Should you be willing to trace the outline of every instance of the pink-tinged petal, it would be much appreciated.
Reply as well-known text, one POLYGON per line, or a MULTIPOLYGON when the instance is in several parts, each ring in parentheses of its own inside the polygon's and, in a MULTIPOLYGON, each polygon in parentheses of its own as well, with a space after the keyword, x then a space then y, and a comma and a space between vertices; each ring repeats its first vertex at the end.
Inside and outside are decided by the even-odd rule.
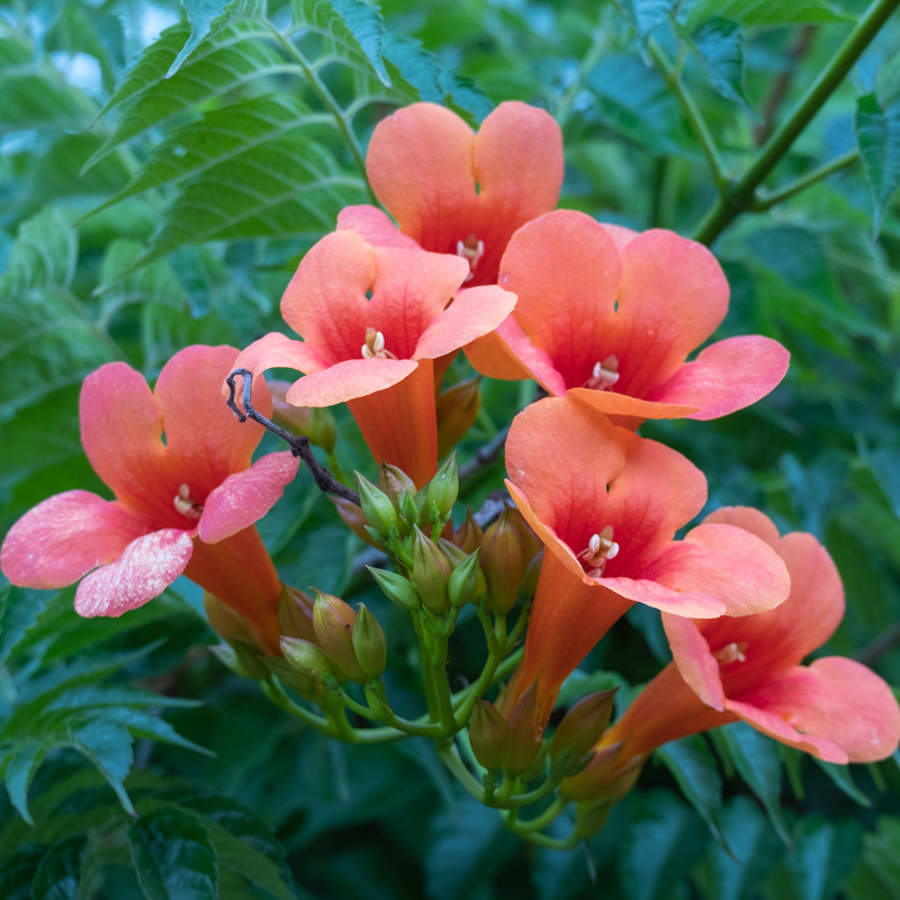
MULTIPOLYGON (((393 248, 374 248, 376 271, 372 297, 367 314, 366 325, 382 332, 385 340, 385 349, 400 359, 418 358, 417 345, 424 332, 439 318, 470 270, 467 261, 456 255, 432 253, 421 250, 405 250, 393 248)), ((357 347, 355 355, 359 356, 361 348, 357 347)))
MULTIPOLYGON (((179 351, 165 364, 156 383, 155 394, 162 412, 169 464, 177 479, 171 495, 165 498, 171 503, 179 482, 188 484, 193 498, 201 502, 227 475, 248 468, 253 453, 264 432, 262 426, 254 422, 239 422, 222 398, 221 387, 225 379, 234 368, 240 352, 235 348, 224 346, 213 347, 194 345, 179 351)), ((252 403, 264 416, 271 416, 272 406, 271 396, 263 378, 256 378, 253 384, 252 403)))
POLYGON ((697 410, 697 406, 657 402, 637 398, 607 390, 601 391, 583 387, 570 389, 571 394, 591 406, 600 413, 611 416, 623 416, 647 419, 679 418, 688 416, 697 410))
POLYGON ((610 346, 608 331, 615 314, 614 309, 622 272, 618 251, 606 231, 588 215, 570 210, 556 210, 523 225, 512 237, 501 262, 498 284, 519 296, 514 317, 531 341, 547 353, 569 387, 581 386, 590 375, 594 365, 617 350, 610 346))
POLYGON ((312 346, 326 364, 359 357, 370 316, 369 301, 366 296, 375 279, 375 258, 372 247, 358 234, 349 230, 330 233, 314 245, 305 255, 286 289, 281 301, 281 312, 285 321, 312 346))
POLYGON ((706 420, 720 417, 751 405, 772 391, 782 380, 788 368, 790 355, 781 344, 768 338, 750 335, 731 338, 715 343, 701 352, 695 360, 680 367, 668 381, 656 388, 648 399, 668 404, 693 405, 697 410, 688 416, 693 419, 706 420))
POLYGON ((516 304, 516 295, 495 286, 483 286, 459 291, 451 305, 438 316, 423 332, 415 347, 414 358, 436 358, 452 352, 493 331, 508 317, 516 304))
POLYGON ((199 538, 206 543, 215 543, 233 535, 262 518, 283 495, 284 487, 295 477, 300 461, 288 451, 269 454, 256 461, 250 468, 230 475, 207 496, 199 525, 199 538))
POLYGON ((745 616, 770 610, 787 600, 791 587, 790 575, 780 556, 762 540, 740 528, 724 524, 703 524, 688 532, 682 541, 673 544, 650 568, 648 576, 676 590, 704 595, 717 600, 724 605, 723 612, 730 616, 745 616))
POLYGON ((21 517, 8 532, 0 551, 0 569, 12 583, 20 586, 44 589, 60 588, 72 584, 92 569, 116 559, 133 539, 147 531, 147 525, 118 504, 82 490, 73 490, 48 498, 21 517))
POLYGON ((379 122, 374 131, 367 151, 366 166, 369 181, 377 197, 397 221, 402 231, 429 249, 439 249, 442 233, 452 227, 452 220, 475 201, 475 174, 473 168, 474 134, 461 118, 444 107, 429 103, 417 103, 398 110, 379 122))
MULTIPOLYGON (((327 368, 327 364, 311 346, 304 342, 292 339, 281 333, 272 332, 256 340, 240 353, 234 362, 234 368, 244 368, 250 370, 255 380, 259 379, 266 370, 273 368, 287 368, 308 374, 327 368)), ((236 385, 240 393, 242 386, 239 379, 236 385)), ((227 388, 223 387, 223 392, 227 392, 227 388)))
POLYGON ((708 645, 697 625, 689 618, 663 613, 662 622, 672 653, 674 664, 683 679, 704 703, 720 711, 724 709, 725 696, 718 662, 710 650, 708 645))
POLYGON ((681 365, 688 353, 708 338, 725 316, 728 306, 729 288, 721 268, 711 253, 702 245, 665 230, 650 230, 634 238, 622 250, 623 270, 617 315, 620 322, 612 351, 618 355, 620 378, 616 385, 617 392, 639 397, 649 397, 657 386, 667 381, 681 365))
POLYGON ((367 243, 373 247, 393 247, 403 249, 421 249, 413 239, 403 234, 384 212, 376 207, 368 205, 355 205, 342 208, 337 217, 337 229, 353 231, 363 237, 367 243))
POLYGON ((470 364, 480 373, 491 378, 507 380, 519 380, 533 378, 552 395, 558 396, 565 393, 565 381, 546 352, 537 346, 526 336, 512 314, 498 326, 497 330, 478 339, 467 346, 465 352, 470 364))
POLYGON ((193 542, 189 532, 177 529, 166 529, 145 534, 132 541, 117 560, 90 573, 81 582, 75 595, 75 611, 84 617, 103 616, 117 617, 128 611, 139 607, 160 594, 183 573, 192 555, 193 542))
POLYGON ((167 490, 160 475, 166 450, 162 442, 162 420, 160 408, 143 376, 123 362, 114 362, 102 366, 85 378, 80 395, 80 424, 82 445, 95 472, 127 506, 152 514, 157 508, 156 497, 167 490))
POLYGON ((619 252, 621 252, 640 233, 632 229, 611 223, 599 223, 600 225, 612 240, 619 252))
POLYGON ((705 517, 704 524, 711 524, 715 523, 732 525, 743 529, 757 536, 772 547, 777 549, 781 538, 777 528, 770 518, 759 510, 751 507, 737 506, 728 506, 718 508, 705 517))
POLYGON ((667 613, 695 618, 713 618, 722 615, 726 608, 724 603, 717 598, 698 591, 693 593, 677 590, 654 580, 624 577, 592 578, 593 583, 600 585, 634 602, 643 604, 667 613))
POLYGON ((385 390, 404 380, 417 368, 418 363, 410 359, 397 360, 376 358, 370 359, 359 358, 339 362, 321 371, 309 374, 295 382, 287 393, 286 398, 289 403, 296 406, 323 407, 349 401, 385 390))

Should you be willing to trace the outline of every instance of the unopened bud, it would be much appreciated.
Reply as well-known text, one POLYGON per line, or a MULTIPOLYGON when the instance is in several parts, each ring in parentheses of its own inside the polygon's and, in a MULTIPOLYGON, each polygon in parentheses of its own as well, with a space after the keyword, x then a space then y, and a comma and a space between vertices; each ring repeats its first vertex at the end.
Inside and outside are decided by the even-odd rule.
POLYGON ((523 561, 526 566, 534 559, 537 554, 543 551, 543 543, 516 507, 508 507, 507 513, 510 523, 514 525, 518 531, 521 539, 522 547, 523 561))
POLYGON ((510 775, 519 775, 528 771, 536 760, 542 744, 543 724, 537 721, 537 682, 533 682, 521 695, 508 717, 510 733, 510 750, 503 769, 510 775))
POLYGON ((278 601, 278 616, 281 633, 287 637, 301 638, 314 643, 316 639, 313 624, 313 599, 304 592, 284 584, 278 601))
POLYGON ((319 646, 302 639, 287 637, 282 637, 280 644, 285 663, 297 674, 306 678, 317 684, 326 684, 334 678, 333 670, 329 659, 319 646))
POLYGON ((398 509, 401 517, 406 526, 407 530, 418 523, 421 511, 417 503, 414 495, 409 493, 402 493, 400 497, 398 509))
POLYGON ((440 467, 426 489, 424 511, 430 520, 433 519, 443 525, 450 514, 458 495, 459 484, 455 453, 452 453, 440 467))
POLYGON ((369 682, 375 680, 382 675, 386 667, 386 642, 384 632, 373 614, 364 605, 360 604, 351 632, 352 644, 359 666, 369 682))
POLYGON ((397 514, 393 504, 387 495, 358 472, 356 473, 360 498, 360 503, 364 517, 380 536, 387 538, 399 534, 399 524, 397 514))
POLYGON ((448 602, 447 583, 452 570, 450 562, 438 546, 432 541, 416 526, 414 530, 411 577, 424 605, 433 613, 440 615, 447 611, 448 602))
POLYGON ((529 600, 533 598, 536 592, 544 556, 543 548, 528 564, 523 575, 520 591, 523 597, 529 600))
POLYGON ((572 777, 567 777, 561 782, 559 790, 562 796, 569 800, 581 801, 601 798, 608 798, 616 794, 621 786, 621 775, 635 767, 640 768, 645 756, 636 757, 625 765, 619 757, 625 741, 620 740, 594 747, 592 757, 584 770, 572 777))
POLYGON ((234 645, 220 644, 210 648, 211 652, 228 668, 236 674, 244 678, 255 680, 265 677, 266 669, 262 659, 258 654, 254 656, 239 652, 234 645))
POLYGON ((497 770, 502 767, 510 749, 510 731, 507 723, 500 711, 488 701, 480 700, 474 706, 468 728, 468 734, 473 753, 480 764, 489 770, 497 770))
POLYGON ((384 549, 384 543, 371 533, 361 507, 351 501, 339 496, 328 494, 329 498, 334 505, 340 517, 344 523, 355 535, 368 544, 379 549, 384 549))
POLYGON ((549 746, 549 753, 551 761, 551 775, 556 779, 574 775, 583 770, 588 764, 594 753, 594 749, 607 727, 614 707, 615 689, 587 695, 577 702, 567 713, 558 726, 549 746))
POLYGON ((441 392, 436 401, 436 411, 438 434, 438 454, 440 458, 449 452, 465 435, 477 417, 481 404, 480 375, 476 377, 460 382, 441 392))
POLYGON ((297 407, 287 402, 286 394, 291 385, 288 381, 272 380, 267 382, 272 397, 273 411, 272 420, 294 433, 307 437, 312 444, 322 447, 328 453, 333 452, 336 438, 336 424, 333 414, 326 408, 297 407))
POLYGON ((454 568, 448 580, 448 596, 451 604, 455 607, 462 607, 465 603, 473 601, 479 596, 478 587, 483 578, 481 574, 478 561, 479 551, 476 550, 462 562, 454 568))
POLYGON ((391 500, 399 511, 401 496, 405 493, 413 497, 418 492, 414 481, 401 469, 395 465, 383 462, 379 469, 378 480, 378 486, 391 500))
POLYGON ((338 678, 343 681, 349 680, 364 683, 368 680, 356 659, 352 641, 352 629, 357 615, 350 606, 336 596, 317 591, 313 613, 313 624, 317 642, 330 660, 338 678))
POLYGON ((268 673, 266 658, 254 641, 240 638, 233 638, 230 643, 236 654, 240 667, 250 679, 257 680, 265 678, 268 673))
POLYGON ((507 509, 485 531, 481 544, 480 559, 488 587, 488 605, 498 615, 505 615, 512 609, 517 599, 524 572, 521 537, 518 530, 510 520, 507 509))
POLYGON ((387 597, 403 608, 412 611, 419 610, 422 604, 420 597, 414 585, 405 577, 395 572, 369 566, 367 568, 387 597))
POLYGON ((241 615, 211 593, 206 590, 203 597, 204 608, 208 619, 214 631, 225 640, 230 642, 235 639, 242 639, 249 643, 253 643, 253 636, 250 627, 241 615))
POLYGON ((451 539, 454 544, 459 547, 467 554, 472 552, 480 545, 483 533, 482 529, 475 521, 472 515, 471 509, 467 508, 466 519, 460 527, 454 534, 451 539))

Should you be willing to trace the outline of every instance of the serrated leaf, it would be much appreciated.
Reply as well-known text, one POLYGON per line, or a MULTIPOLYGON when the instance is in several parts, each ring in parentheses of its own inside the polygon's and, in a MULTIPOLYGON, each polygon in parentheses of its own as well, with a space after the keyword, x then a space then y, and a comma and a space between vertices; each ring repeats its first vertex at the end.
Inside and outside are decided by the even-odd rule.
POLYGON ((849 766, 825 762, 816 757, 812 757, 813 761, 822 769, 832 782, 844 793, 860 805, 866 807, 871 806, 871 800, 857 785, 853 779, 849 766))
POLYGON ((0 770, 5 769, 4 782, 12 803, 24 820, 30 824, 34 824, 27 807, 27 794, 32 778, 51 748, 51 744, 41 738, 33 738, 15 744, 13 750, 5 759, 0 758, 0 770))
POLYGON ((665 21, 674 4, 672 0, 624 0, 622 5, 628 18, 638 37, 644 38, 651 30, 665 21))
POLYGON ((60 840, 47 851, 41 860, 33 882, 31 895, 34 900, 77 900, 79 893, 78 874, 84 849, 85 839, 79 835, 60 840))
POLYGON ((876 830, 865 835, 863 842, 864 847, 863 856, 844 888, 850 900, 868 900, 891 897, 900 881, 900 818, 884 816, 878 819, 876 830))
POLYGON ((123 783, 133 763, 132 736, 126 727, 112 722, 99 720, 88 723, 73 733, 69 746, 83 754, 95 765, 113 789, 123 808, 132 815, 136 815, 133 805, 126 791, 123 783))
POLYGON ((96 107, 82 91, 66 83, 58 73, 51 71, 4 73, 3 78, 3 89, 0 93, 0 134, 27 129, 81 129, 87 126, 96 112, 96 107))
POLYGON ((864 458, 871 471, 889 502, 891 508, 896 516, 900 519, 900 448, 883 447, 867 453, 864 458))
POLYGON ((215 18, 223 12, 227 4, 227 0, 180 0, 181 5, 185 12, 190 28, 190 35, 171 64, 166 74, 167 78, 171 77, 178 69, 186 58, 209 32, 211 24, 215 18))
POLYGON ((6 900, 32 900, 32 888, 39 865, 46 852, 46 847, 34 844, 27 844, 12 856, 6 859, 0 869, 0 895, 6 900))
POLYGON ((838 5, 820 0, 700 0, 689 10, 688 25, 693 28, 713 17, 721 17, 748 25, 763 26, 773 26, 797 24, 822 24, 852 21, 853 17, 842 10, 838 5))
POLYGON ((696 53, 702 68, 714 89, 725 98, 737 103, 753 115, 753 112, 747 101, 742 85, 744 60, 741 27, 738 23, 721 17, 715 17, 701 24, 690 36, 690 44, 696 53))
POLYGON ((860 828, 856 823, 826 821, 817 815, 802 819, 795 830, 796 848, 788 857, 788 867, 791 874, 794 887, 793 895, 801 900, 828 900, 836 896, 837 890, 851 872, 859 856, 860 844, 860 828))
POLYGON ((682 791, 702 817, 718 841, 725 841, 717 819, 722 803, 722 781, 716 759, 701 735, 695 735, 670 742, 657 749, 656 753, 673 775, 682 791))
POLYGON ((0 282, 0 289, 11 294, 22 294, 32 288, 54 285, 65 288, 70 284, 77 260, 77 234, 60 210, 49 207, 26 221, 20 226, 16 240, 11 250, 7 268, 0 282))
POLYGON ((147 815, 143 816, 127 830, 136 873, 145 897, 149 900, 210 900, 217 897, 218 875, 215 849, 204 827, 196 817, 171 807, 162 807, 147 815))
POLYGON ((51 606, 58 595, 48 591, 42 591, 13 587, 8 585, 0 591, 0 666, 5 664, 19 643, 47 609, 51 606))
POLYGON ((900 100, 886 110, 882 108, 875 93, 870 93, 858 97, 855 118, 855 128, 863 170, 870 187, 874 209, 874 228, 876 235, 880 232, 884 211, 900 184, 900 100))
POLYGON ((744 723, 736 723, 719 728, 719 734, 737 771, 746 783, 762 802, 777 833, 786 845, 791 845, 791 840, 784 821, 780 804, 781 784, 782 780, 781 761, 772 740, 744 723))

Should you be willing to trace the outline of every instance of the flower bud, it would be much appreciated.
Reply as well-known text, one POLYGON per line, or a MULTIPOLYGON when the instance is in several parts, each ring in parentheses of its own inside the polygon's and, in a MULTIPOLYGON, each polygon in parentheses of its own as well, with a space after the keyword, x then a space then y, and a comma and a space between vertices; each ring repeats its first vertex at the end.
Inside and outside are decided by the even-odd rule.
POLYGON ((425 489, 425 503, 423 509, 426 516, 426 521, 444 523, 450 514, 458 495, 459 484, 455 453, 453 453, 445 461, 425 489))
POLYGON ((303 639, 287 637, 282 637, 280 644, 285 663, 295 674, 309 680, 309 684, 323 684, 327 685, 329 681, 334 683, 334 675, 330 661, 324 652, 317 646, 303 639))
POLYGON ((382 675, 386 667, 386 642, 384 632, 374 616, 364 604, 360 604, 351 632, 352 645, 359 665, 368 681, 374 681, 382 675))
POLYGON ((318 643, 329 659, 338 678, 343 681, 352 680, 363 684, 368 680, 356 659, 352 641, 352 630, 356 616, 352 608, 338 597, 317 590, 313 611, 313 622, 315 634, 318 643))
POLYGON ((279 623, 282 635, 290 637, 299 638, 312 642, 316 640, 313 624, 313 600, 309 595, 302 591, 283 584, 278 603, 278 613, 279 623))
POLYGON ((509 715, 508 722, 510 733, 510 750, 503 769, 510 775, 519 775, 528 771, 536 760, 542 744, 543 724, 537 722, 537 683, 533 682, 523 693, 509 715))
POLYGON ((440 393, 436 400, 436 411, 438 434, 438 457, 443 457, 463 438, 477 417, 481 404, 480 375, 458 383, 440 393))
POLYGON ((210 647, 211 652, 228 668, 236 674, 244 678, 255 680, 265 677, 267 671, 260 655, 247 652, 245 647, 239 651, 234 645, 224 644, 210 647))
POLYGON ((405 493, 414 498, 418 490, 412 479, 401 469, 394 465, 383 462, 379 469, 378 480, 378 486, 392 501, 396 509, 400 509, 401 496, 405 493))
POLYGON ((447 583, 452 570, 450 562, 435 542, 432 541, 415 525, 412 552, 412 564, 411 577, 424 605, 433 613, 440 615, 447 611, 448 602, 447 583))
POLYGON ((528 564, 523 575, 520 591, 521 595, 528 600, 532 599, 536 592, 544 556, 544 551, 542 548, 531 560, 528 564))
POLYGON ((249 643, 254 643, 252 631, 249 625, 243 617, 229 606, 206 590, 203 597, 204 608, 211 627, 220 637, 229 642, 236 639, 241 639, 249 643))
POLYGON ((620 790, 625 782, 622 777, 633 770, 640 770, 646 755, 634 757, 629 760, 620 760, 620 753, 625 742, 620 740, 593 747, 593 754, 586 768, 576 775, 564 779, 560 786, 560 794, 568 800, 578 801, 617 798, 625 794, 620 790))
POLYGON ((273 411, 272 417, 274 421, 296 434, 306 436, 312 444, 322 447, 328 453, 333 452, 336 438, 336 424, 333 414, 327 408, 314 408, 291 405, 286 399, 286 393, 291 386, 290 382, 279 380, 272 380, 267 382, 272 397, 273 411))
POLYGON ((468 602, 473 601, 479 596, 479 582, 483 583, 483 579, 478 562, 479 551, 477 549, 453 569, 448 580, 448 595, 451 605, 458 608, 468 602))
POLYGON ((418 523, 421 512, 414 495, 409 493, 404 493, 400 495, 398 510, 403 521, 406 526, 407 530, 418 523))
POLYGON ((484 532, 474 519, 472 515, 471 509, 467 508, 466 519, 450 540, 467 554, 472 553, 480 544, 484 532))
POLYGON ((498 519, 485 530, 481 543, 480 560, 488 586, 488 605, 496 615, 505 615, 512 609, 517 599, 524 572, 521 537, 518 530, 509 517, 509 511, 505 510, 498 519))
POLYGON ((533 530, 517 508, 513 506, 507 508, 508 519, 516 528, 519 533, 522 545, 523 564, 527 567, 537 554, 543 551, 543 543, 533 530))
POLYGON ((616 689, 593 693, 582 698, 569 710, 557 728, 549 745, 549 753, 551 761, 551 775, 556 779, 575 775, 587 766, 594 753, 594 748, 608 725, 613 709, 616 689))
POLYGON ((380 536, 387 538, 399 536, 399 523, 396 511, 393 504, 387 495, 357 471, 356 475, 360 497, 361 509, 366 520, 380 536))
POLYGON ((360 506, 345 498, 334 495, 328 494, 328 498, 333 503, 338 514, 346 526, 358 537, 366 543, 379 549, 383 549, 385 545, 372 532, 367 524, 366 519, 360 506))
POLYGON ((367 568, 387 597, 403 608, 413 612, 421 607, 421 599, 414 585, 405 577, 395 572, 368 566, 367 568))
POLYGON ((474 707, 468 728, 468 734, 473 753, 480 764, 489 770, 497 770, 502 767, 510 748, 510 731, 507 723, 500 711, 488 701, 478 700, 474 707))

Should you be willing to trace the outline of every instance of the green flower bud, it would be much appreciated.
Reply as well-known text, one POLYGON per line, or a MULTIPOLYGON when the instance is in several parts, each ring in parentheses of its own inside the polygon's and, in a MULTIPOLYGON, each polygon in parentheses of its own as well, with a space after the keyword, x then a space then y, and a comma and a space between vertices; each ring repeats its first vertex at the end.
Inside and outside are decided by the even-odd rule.
POLYGON ((433 511, 436 520, 442 523, 448 518, 457 499, 459 486, 455 452, 446 459, 426 488, 424 509, 429 512, 433 511))
POLYGON ((379 549, 384 549, 385 545, 380 539, 377 532, 369 528, 366 518, 360 506, 345 498, 329 494, 329 498, 334 505, 340 517, 346 526, 358 537, 366 543, 379 549))
POLYGON ((479 594, 478 589, 479 583, 483 581, 478 562, 479 551, 475 550, 461 563, 454 568, 448 580, 448 594, 451 605, 455 607, 461 607, 466 603, 475 600, 479 594))
POLYGON ((520 593, 527 599, 532 599, 536 592, 544 556, 543 548, 538 554, 534 556, 528 564, 523 575, 522 582, 520 586, 520 593))
POLYGON ((498 615, 506 615, 516 603, 524 572, 521 536, 509 516, 509 511, 505 510, 498 519, 485 530, 481 545, 480 559, 488 587, 488 606, 498 615))
POLYGON ((313 624, 313 599, 304 592, 284 584, 278 602, 278 615, 281 632, 284 636, 299 638, 312 642, 316 640, 313 624))
POLYGON ((399 536, 399 521, 393 504, 387 495, 358 472, 356 474, 362 512, 368 524, 372 526, 379 535, 386 538, 399 536))
POLYGON ((404 493, 414 497, 417 491, 415 483, 402 469, 394 465, 383 462, 379 470, 378 479, 378 486, 392 501, 396 509, 400 509, 401 498, 404 493))
POLYGON ((510 731, 507 723, 500 711, 488 701, 479 700, 474 707, 468 728, 469 740, 476 759, 488 770, 497 770, 502 767, 510 748, 510 731))
POLYGON ((436 411, 438 435, 438 455, 441 459, 463 438, 477 417, 481 404, 480 375, 458 383, 440 393, 436 400, 436 411))
POLYGON ((615 690, 592 693, 584 697, 571 708, 557 727, 549 746, 549 753, 551 761, 551 775, 556 779, 572 776, 585 769, 594 754, 594 749, 608 725, 614 707, 615 690))
POLYGON ((230 642, 235 639, 241 639, 249 643, 254 643, 253 636, 250 626, 241 615, 211 593, 206 590, 203 597, 204 608, 211 626, 216 633, 225 640, 230 642))
POLYGON ((352 629, 357 615, 350 606, 336 596, 317 591, 313 611, 313 624, 316 638, 319 645, 328 657, 339 680, 344 681, 352 680, 363 684, 368 680, 357 660, 352 641, 352 629))
POLYGON ((334 675, 330 661, 322 649, 310 642, 299 638, 282 637, 280 644, 285 663, 296 673, 309 679, 316 684, 327 684, 330 680, 333 684, 334 675))
POLYGON ((465 521, 454 534, 451 539, 454 544, 462 549, 467 554, 472 552, 480 545, 483 534, 483 530, 475 521, 470 508, 467 508, 465 521))
POLYGON ((358 664, 369 681, 377 680, 383 673, 386 667, 386 642, 384 632, 374 616, 364 605, 360 604, 351 632, 352 644, 358 664))
POLYGON ((421 599, 414 585, 405 577, 395 572, 369 566, 367 568, 387 597, 403 608, 412 611, 420 609, 421 605, 421 599))
POLYGON ((234 646, 227 644, 222 644, 210 647, 211 652, 228 668, 237 675, 252 680, 257 680, 265 676, 266 671, 259 658, 236 650, 234 646))
POLYGON ((537 722, 537 683, 533 682, 523 693, 509 715, 508 722, 510 733, 510 750, 504 765, 504 771, 510 775, 520 775, 529 771, 535 762, 542 746, 543 724, 537 722))
POLYGON ((412 580, 425 606, 436 615, 441 615, 446 612, 448 605, 447 583, 451 573, 451 564, 436 543, 432 541, 416 526, 414 530, 414 538, 412 550, 412 580))
POLYGON ((405 492, 400 495, 399 506, 399 512, 408 530, 419 522, 420 510, 416 502, 415 495, 405 492))

